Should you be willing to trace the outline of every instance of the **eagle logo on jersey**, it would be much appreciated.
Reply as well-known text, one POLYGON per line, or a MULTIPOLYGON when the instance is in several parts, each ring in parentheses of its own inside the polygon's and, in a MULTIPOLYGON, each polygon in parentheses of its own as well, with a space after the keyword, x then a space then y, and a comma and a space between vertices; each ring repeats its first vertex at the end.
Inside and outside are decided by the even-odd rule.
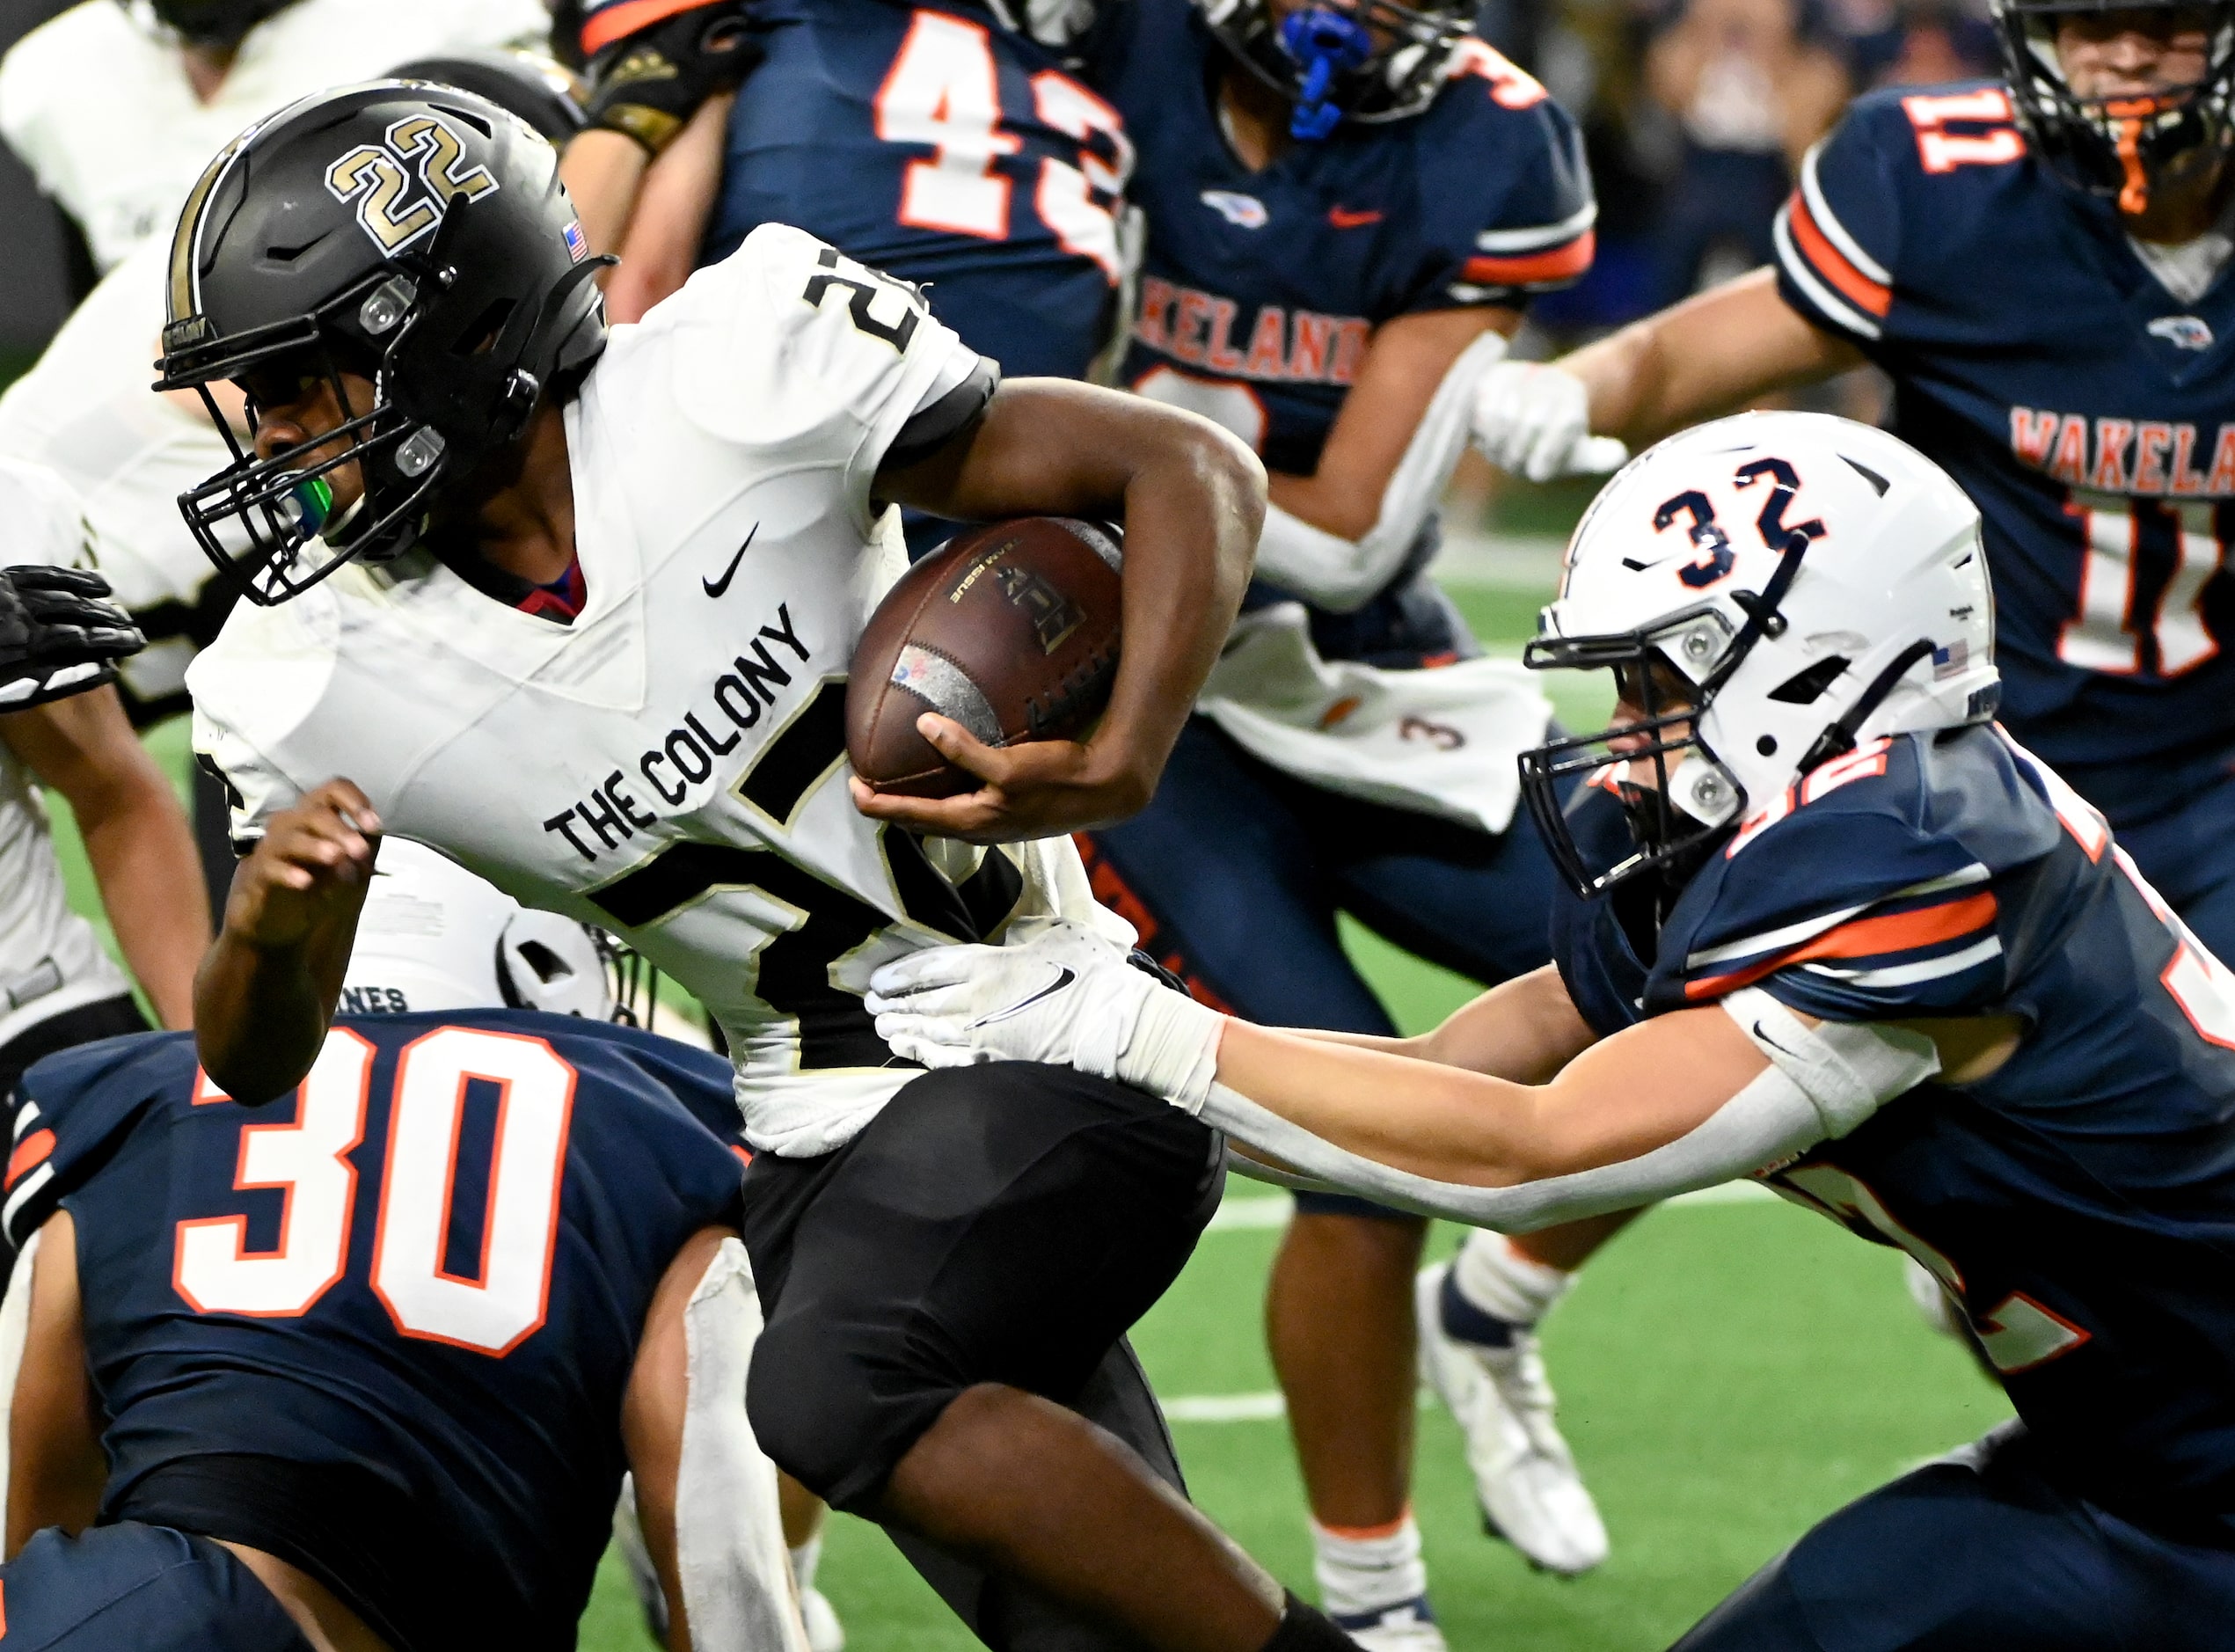
POLYGON ((2178 348, 2200 352, 2209 349, 2215 341, 2211 328, 2201 318, 2191 314, 2158 318, 2150 322, 2145 329, 2149 334, 2165 340, 2178 348))
POLYGON ((1254 196, 1231 191, 1212 189, 1203 191, 1200 196, 1201 201, 1238 227, 1253 230, 1262 228, 1269 220, 1269 211, 1262 201, 1254 196))
POLYGON ((339 202, 356 201, 356 221, 385 255, 392 255, 433 230, 455 199, 475 200, 496 191, 500 186, 485 165, 466 164, 463 143, 455 128, 437 115, 424 113, 399 120, 386 128, 383 145, 359 144, 333 161, 324 176, 326 187, 339 202), (414 195, 411 184, 415 172, 425 193, 414 195))

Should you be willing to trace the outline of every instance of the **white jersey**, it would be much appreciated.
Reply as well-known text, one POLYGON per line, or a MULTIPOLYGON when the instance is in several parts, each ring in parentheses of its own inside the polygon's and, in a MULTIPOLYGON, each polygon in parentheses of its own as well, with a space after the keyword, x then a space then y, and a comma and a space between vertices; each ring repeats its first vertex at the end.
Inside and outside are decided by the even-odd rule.
POLYGON ((230 464, 233 457, 204 413, 181 406, 150 389, 164 319, 167 245, 157 237, 144 242, 107 274, 71 315, 33 368, 0 394, 0 454, 50 466, 77 492, 91 528, 100 569, 123 605, 142 619, 150 647, 119 665, 125 685, 144 705, 179 694, 195 645, 186 633, 215 572, 179 515, 177 497, 230 464))
MULTIPOLYGON (((0 720, 0 1047, 53 1015, 129 992, 129 983, 104 950, 91 925, 69 910, 39 786, 5 739, 6 720, 0 720)), ((77 501, 61 480, 33 465, 0 457, 0 565, 84 566, 88 560, 86 530, 77 501)))
POLYGON ((1068 837, 983 852, 919 839, 859 815, 845 786, 844 682, 864 623, 902 563, 870 499, 874 471, 912 415, 968 378, 979 362, 916 296, 793 229, 766 225, 633 326, 620 326, 565 416, 586 605, 571 627, 502 605, 420 552, 381 571, 350 566, 284 606, 238 609, 190 672, 198 745, 230 778, 243 837, 315 785, 339 774, 364 788, 390 830, 438 847, 522 902, 611 928, 701 999, 730 1041, 748 1137, 756 1147, 797 1157, 830 1151, 857 1132, 914 1071, 896 1065, 859 1002, 872 970, 888 959, 960 936, 990 936, 1014 916, 1061 912, 1131 934, 1096 905, 1068 837))
POLYGON ((25 36, 0 62, 0 134, 54 199, 83 227, 97 267, 106 272, 149 236, 168 236, 186 197, 212 156, 251 123, 313 91, 372 77, 419 57, 535 41, 548 33, 550 18, 540 0, 300 0, 250 30, 222 84, 207 104, 194 97, 176 41, 116 0, 84 0, 25 36))

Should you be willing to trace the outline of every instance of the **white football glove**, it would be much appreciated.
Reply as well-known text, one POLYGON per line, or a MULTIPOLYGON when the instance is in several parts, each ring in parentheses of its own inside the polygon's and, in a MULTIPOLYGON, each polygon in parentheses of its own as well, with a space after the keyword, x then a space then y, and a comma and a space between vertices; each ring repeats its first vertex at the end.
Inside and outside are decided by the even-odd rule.
POLYGON ((880 1035, 898 1056, 938 1069, 1004 1059, 1063 1064, 1156 1093, 1194 1115, 1209 1094, 1224 1018, 1130 965, 1125 950, 1072 920, 1041 917, 1012 925, 1004 946, 950 946, 911 954, 876 970, 865 1000, 880 1035))
POLYGON ((1484 372, 1476 388, 1472 429, 1472 441, 1487 459, 1501 469, 1539 483, 1564 475, 1606 472, 1619 468, 1628 458, 1626 445, 1616 438, 1590 435, 1588 389, 1581 380, 1561 368, 1541 363, 1505 361, 1484 372))

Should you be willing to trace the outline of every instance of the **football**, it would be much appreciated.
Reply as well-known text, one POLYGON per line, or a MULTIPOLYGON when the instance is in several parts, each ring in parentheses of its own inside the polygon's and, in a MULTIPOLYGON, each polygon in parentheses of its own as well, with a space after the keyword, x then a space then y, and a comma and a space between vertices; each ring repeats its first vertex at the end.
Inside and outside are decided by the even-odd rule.
POLYGON ((950 717, 990 746, 1073 736, 1085 727, 1107 704, 1121 646, 1121 530, 1111 525, 1060 517, 1025 517, 970 528, 917 564, 880 600, 852 656, 845 708, 848 751, 854 772, 879 792, 940 798, 975 789, 977 778, 948 764, 916 727, 926 710, 950 717))

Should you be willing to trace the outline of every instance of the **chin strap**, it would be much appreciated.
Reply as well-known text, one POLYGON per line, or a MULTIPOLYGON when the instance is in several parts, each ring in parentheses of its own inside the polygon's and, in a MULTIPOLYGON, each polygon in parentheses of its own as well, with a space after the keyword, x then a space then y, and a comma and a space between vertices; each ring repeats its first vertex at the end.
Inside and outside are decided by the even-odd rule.
POLYGON ((1290 121, 1290 135, 1304 141, 1322 141, 1331 135, 1342 118, 1342 111, 1329 99, 1337 77, 1362 68, 1372 53, 1372 40, 1368 29, 1353 17, 1316 5, 1291 14, 1282 21, 1278 36, 1282 50, 1303 69, 1305 79, 1290 121))
POLYGON ((1917 662, 1935 653, 1934 645, 1929 639, 1918 639, 1896 655, 1879 674, 1842 716, 1826 727, 1800 764, 1797 772, 1805 775, 1828 761, 1855 749, 1858 730, 1917 662))

